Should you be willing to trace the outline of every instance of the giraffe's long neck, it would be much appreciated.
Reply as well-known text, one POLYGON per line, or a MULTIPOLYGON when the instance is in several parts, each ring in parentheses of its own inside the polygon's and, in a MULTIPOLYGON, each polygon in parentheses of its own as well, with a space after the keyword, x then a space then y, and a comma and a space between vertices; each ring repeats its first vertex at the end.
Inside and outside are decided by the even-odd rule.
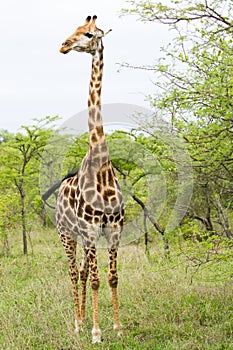
MULTIPOLYGON (((98 48, 92 58, 92 69, 90 82, 89 89, 88 108, 97 107, 101 108, 101 90, 102 86, 103 66, 104 66, 103 59, 103 50, 104 48, 102 42, 100 40, 98 48)), ((93 120, 92 115, 89 115, 89 128, 92 128, 92 122, 96 122, 93 120)))
POLYGON ((92 67, 91 78, 89 87, 88 110, 89 115, 88 122, 90 138, 89 145, 89 151, 95 159, 99 159, 102 164, 109 160, 108 151, 105 137, 103 129, 103 123, 101 113, 101 91, 102 85, 103 65, 103 46, 102 41, 99 41, 99 45, 97 50, 92 59, 92 67))

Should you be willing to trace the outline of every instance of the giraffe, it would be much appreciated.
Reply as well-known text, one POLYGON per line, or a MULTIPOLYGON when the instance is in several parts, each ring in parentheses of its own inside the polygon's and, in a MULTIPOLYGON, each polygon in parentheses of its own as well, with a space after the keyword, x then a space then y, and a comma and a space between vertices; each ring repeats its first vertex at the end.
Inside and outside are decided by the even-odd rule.
POLYGON ((104 236, 108 245, 109 262, 108 281, 111 290, 114 322, 113 328, 120 334, 122 328, 119 316, 117 287, 118 283, 117 264, 117 256, 119 243, 123 226, 124 214, 124 205, 121 190, 110 159, 102 122, 101 109, 101 96, 103 65, 103 46, 102 39, 106 33, 96 27, 97 16, 88 16, 84 25, 78 27, 74 33, 65 40, 60 49, 61 53, 66 54, 72 50, 91 54, 92 60, 91 78, 89 85, 88 110, 89 147, 78 171, 75 175, 64 180, 61 184, 58 195, 56 207, 56 223, 59 235, 69 261, 69 270, 73 288, 75 315, 75 331, 79 331, 85 319, 86 289, 86 283, 89 275, 92 294, 93 321, 92 338, 92 343, 97 343, 101 341, 101 332, 98 317, 98 292, 100 281, 97 263, 96 248, 99 236, 104 236), (77 237, 81 238, 83 252, 79 272, 76 263, 77 237), (79 277, 81 291, 79 300, 78 285, 79 277))

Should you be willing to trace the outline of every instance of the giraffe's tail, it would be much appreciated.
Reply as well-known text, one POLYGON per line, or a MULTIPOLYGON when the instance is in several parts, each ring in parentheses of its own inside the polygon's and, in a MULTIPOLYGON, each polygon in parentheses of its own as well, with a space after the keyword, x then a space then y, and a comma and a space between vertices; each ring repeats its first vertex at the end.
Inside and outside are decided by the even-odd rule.
POLYGON ((42 199, 47 205, 46 201, 60 186, 63 180, 61 180, 59 181, 48 189, 42 196, 42 199))
POLYGON ((59 188, 62 182, 68 178, 72 177, 76 175, 79 169, 76 169, 70 172, 61 180, 60 180, 49 188, 42 196, 42 200, 48 205, 48 203, 46 202, 49 197, 59 188))

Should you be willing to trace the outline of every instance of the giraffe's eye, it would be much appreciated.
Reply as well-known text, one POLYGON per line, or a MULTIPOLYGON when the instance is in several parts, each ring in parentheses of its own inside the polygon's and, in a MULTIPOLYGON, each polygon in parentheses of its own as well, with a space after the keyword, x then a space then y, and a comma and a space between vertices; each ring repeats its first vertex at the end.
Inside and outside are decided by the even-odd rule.
POLYGON ((84 34, 86 37, 91 38, 93 37, 93 34, 92 34, 88 32, 84 34))
POLYGON ((69 42, 65 42, 64 41, 63 46, 68 46, 69 44, 69 42))

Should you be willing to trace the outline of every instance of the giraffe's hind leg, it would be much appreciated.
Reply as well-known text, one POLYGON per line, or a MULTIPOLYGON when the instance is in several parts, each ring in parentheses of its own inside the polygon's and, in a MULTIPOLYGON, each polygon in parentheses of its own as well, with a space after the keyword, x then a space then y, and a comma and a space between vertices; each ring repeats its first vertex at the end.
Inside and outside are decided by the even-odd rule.
POLYGON ((78 276, 79 278, 76 262, 76 252, 77 242, 68 236, 62 233, 61 235, 60 233, 60 238, 64 247, 69 263, 69 272, 73 288, 74 305, 75 311, 75 332, 79 332, 82 321, 80 313, 79 305, 78 288, 78 276))
POLYGON ((113 309, 114 323, 114 328, 118 333, 118 335, 121 335, 122 331, 122 326, 120 322, 119 312, 118 299, 117 287, 118 283, 117 264, 117 248, 112 248, 110 249, 109 250, 109 265, 108 282, 111 290, 112 298, 113 309))
POLYGON ((82 260, 80 266, 80 273, 81 291, 80 309, 80 313, 81 319, 83 322, 85 319, 85 315, 86 297, 86 284, 88 276, 89 268, 88 254, 88 250, 85 248, 83 249, 83 253, 82 260))
POLYGON ((96 252, 96 248, 94 247, 85 248, 87 249, 88 258, 90 269, 90 283, 92 291, 92 295, 93 315, 93 320, 92 339, 92 343, 100 343, 101 341, 101 331, 99 326, 98 313, 98 291, 100 283, 100 281, 97 264, 96 252))

